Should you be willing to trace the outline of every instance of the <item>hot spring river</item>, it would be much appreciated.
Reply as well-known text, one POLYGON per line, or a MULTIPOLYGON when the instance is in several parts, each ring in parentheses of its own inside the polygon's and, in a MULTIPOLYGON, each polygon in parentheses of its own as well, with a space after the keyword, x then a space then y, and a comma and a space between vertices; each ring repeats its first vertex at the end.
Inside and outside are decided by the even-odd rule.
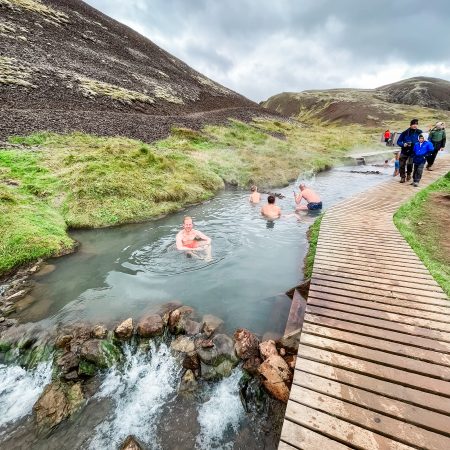
MULTIPOLYGON (((292 217, 269 222, 260 216, 260 206, 249 205, 247 192, 226 190, 212 200, 156 221, 107 229, 73 232, 72 237, 81 243, 80 251, 72 255, 49 261, 43 272, 35 276, 36 288, 18 304, 21 323, 35 322, 37 333, 67 323, 84 322, 108 324, 131 317, 135 319, 169 301, 176 300, 195 308, 199 316, 211 313, 225 321, 226 332, 231 335, 236 328, 245 327, 262 337, 283 335, 291 300, 283 293, 302 282, 303 260, 307 250, 306 231, 318 214, 302 212, 302 221, 292 217), (192 215, 195 227, 212 238, 212 261, 190 258, 174 249, 175 235, 181 229, 183 215, 192 215)), ((165 342, 151 345, 150 351, 128 348, 124 367, 109 370, 95 388, 95 393, 80 412, 64 423, 49 437, 36 437, 32 429, 31 408, 51 378, 51 364, 42 363, 34 370, 27 371, 14 364, 0 364, 0 448, 67 449, 81 448, 102 449, 118 448, 127 435, 134 434, 151 449, 224 448, 276 448, 279 430, 270 430, 277 418, 268 413, 245 412, 240 400, 238 384, 242 371, 237 367, 230 377, 219 382, 204 385, 195 398, 181 398, 176 391, 182 369, 165 342)), ((321 194, 325 208, 387 179, 394 169, 378 169, 382 175, 350 173, 353 168, 342 167, 318 175, 308 183, 321 194)), ((293 213, 293 186, 272 190, 286 196, 276 201, 284 213, 293 213)), ((357 170, 375 170, 370 166, 359 166, 357 170)), ((267 202, 264 194, 261 205, 267 202)))

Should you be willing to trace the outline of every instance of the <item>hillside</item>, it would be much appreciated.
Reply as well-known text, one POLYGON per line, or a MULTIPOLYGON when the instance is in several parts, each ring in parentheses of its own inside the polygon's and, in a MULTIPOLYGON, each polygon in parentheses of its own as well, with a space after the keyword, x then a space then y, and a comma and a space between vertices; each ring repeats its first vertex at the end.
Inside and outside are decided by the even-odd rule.
POLYGON ((251 101, 200 74, 144 37, 79 0, 0 0, 0 139, 12 134, 24 134, 39 130, 65 131, 76 130, 103 135, 124 135, 150 141, 167 135, 172 123, 197 128, 203 123, 224 121, 228 117, 247 119, 261 112, 261 108, 251 101))
MULTIPOLYGON (((450 111, 450 82, 441 79, 419 77, 410 79, 373 89, 346 89, 312 90, 295 93, 282 93, 271 97, 260 105, 273 111, 302 119, 313 119, 344 124, 350 124, 355 123, 370 127, 379 126, 391 122, 396 122, 412 115, 434 116, 438 113, 428 110, 428 108, 450 111), (420 110, 427 107, 426 111, 420 110)), ((444 117, 449 113, 445 112, 444 117)))

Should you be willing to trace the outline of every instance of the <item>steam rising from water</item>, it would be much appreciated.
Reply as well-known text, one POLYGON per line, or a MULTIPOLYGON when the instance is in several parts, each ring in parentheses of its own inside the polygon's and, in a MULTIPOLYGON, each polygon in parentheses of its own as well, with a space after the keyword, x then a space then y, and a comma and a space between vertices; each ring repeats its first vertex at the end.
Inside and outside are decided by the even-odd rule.
POLYGON ((134 435, 143 442, 155 449, 160 447, 156 437, 156 427, 160 411, 164 404, 168 402, 176 392, 181 369, 179 364, 171 354, 170 350, 164 343, 158 347, 151 341, 149 353, 145 353, 141 350, 133 351, 128 346, 125 350, 125 363, 122 369, 113 368, 109 371, 98 392, 93 399, 108 398, 112 400, 113 406, 111 413, 95 430, 95 435, 90 444, 90 449, 110 449, 120 445, 129 434, 134 435))
POLYGON ((36 369, 28 371, 16 365, 7 366, 0 363, 0 437, 4 432, 4 428, 6 424, 13 422, 31 413, 32 407, 39 397, 44 387, 51 381, 52 367, 51 359, 50 361, 39 363, 36 369))
POLYGON ((239 394, 239 381, 242 376, 241 370, 235 370, 230 377, 224 379, 212 389, 211 396, 209 400, 199 407, 198 414, 198 421, 201 428, 199 436, 197 438, 197 446, 201 449, 232 449, 235 436, 239 428, 240 421, 244 415, 244 411, 239 394), (229 442, 225 442, 227 437, 227 433, 229 433, 229 442))

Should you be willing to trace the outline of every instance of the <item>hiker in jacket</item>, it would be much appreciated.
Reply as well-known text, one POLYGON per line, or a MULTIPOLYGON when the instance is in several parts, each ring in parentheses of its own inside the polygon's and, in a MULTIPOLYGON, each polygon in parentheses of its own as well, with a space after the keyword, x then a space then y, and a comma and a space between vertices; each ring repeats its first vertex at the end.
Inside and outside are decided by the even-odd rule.
POLYGON ((444 150, 446 142, 446 137, 445 126, 444 122, 437 122, 435 126, 430 130, 429 134, 428 139, 432 144, 434 148, 433 152, 427 156, 427 162, 426 169, 431 171, 431 168, 433 165, 439 150, 444 150))
POLYGON ((422 176, 424 166, 428 156, 432 153, 434 149, 432 143, 428 141, 425 141, 424 136, 421 134, 418 141, 414 146, 413 151, 413 163, 414 167, 413 172, 413 186, 417 187, 419 183, 422 176))
POLYGON ((412 156, 415 143, 418 142, 418 137, 422 134, 422 130, 418 129, 418 119, 412 119, 410 123, 410 127, 401 133, 397 141, 397 145, 401 147, 401 151, 399 161, 400 183, 405 183, 405 168, 406 170, 406 181, 409 181, 411 179, 411 175, 413 168, 412 156))

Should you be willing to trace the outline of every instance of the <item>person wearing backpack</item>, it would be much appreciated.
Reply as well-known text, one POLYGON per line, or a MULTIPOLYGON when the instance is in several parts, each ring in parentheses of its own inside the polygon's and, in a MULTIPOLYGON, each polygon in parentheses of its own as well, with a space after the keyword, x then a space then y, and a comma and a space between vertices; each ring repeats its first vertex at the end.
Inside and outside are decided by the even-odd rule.
POLYGON ((406 181, 409 181, 411 179, 411 175, 413 168, 413 163, 412 158, 414 146, 418 141, 418 137, 422 134, 422 130, 418 129, 418 119, 412 119, 410 123, 410 127, 401 133, 397 141, 397 145, 401 147, 401 151, 399 161, 400 183, 405 183, 405 171, 406 173, 406 181))
POLYGON ((427 156, 427 162, 426 169, 431 171, 438 152, 440 150, 444 150, 446 142, 446 137, 445 126, 444 122, 437 122, 436 124, 430 131, 428 139, 432 144, 434 148, 433 152, 427 156))
POLYGON ((433 152, 434 148, 430 141, 425 141, 424 136, 420 133, 418 142, 414 145, 413 152, 413 157, 412 155, 414 169, 413 170, 413 183, 410 183, 414 186, 417 187, 421 179, 425 163, 427 156, 433 152))

